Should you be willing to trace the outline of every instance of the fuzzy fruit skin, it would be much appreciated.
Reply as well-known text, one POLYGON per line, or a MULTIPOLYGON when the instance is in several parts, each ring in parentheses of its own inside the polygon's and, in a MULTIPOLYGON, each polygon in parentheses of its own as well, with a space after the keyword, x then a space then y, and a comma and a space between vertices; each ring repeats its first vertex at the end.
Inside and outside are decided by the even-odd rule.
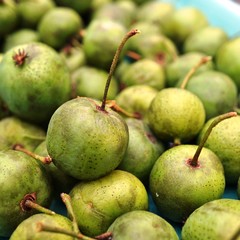
POLYGON ((192 212, 203 204, 209 201, 221 198, 225 188, 225 181, 223 167, 219 158, 210 150, 204 147, 199 157, 200 168, 194 168, 188 165, 186 161, 194 156, 197 146, 193 145, 179 145, 164 152, 158 159, 154 165, 150 175, 150 191, 154 201, 161 215, 175 222, 184 222, 192 212))
POLYGON ((122 160, 127 148, 129 139, 128 128, 124 119, 119 114, 107 107, 105 112, 98 109, 102 103, 93 99, 82 97, 78 97, 67 102, 60 106, 51 117, 48 127, 46 141, 48 153, 53 158, 54 164, 67 174, 81 180, 90 180, 98 178, 107 174, 117 167, 122 160))
MULTIPOLYGON (((213 129, 204 146, 210 149, 218 155, 223 165, 226 181, 229 184, 237 184, 238 179, 240 175, 240 160, 239 156, 240 152, 240 115, 232 118, 227 119, 220 123, 215 127, 213 129)), ((201 140, 208 127, 215 118, 210 118, 205 124, 200 133, 198 137, 198 142, 201 140)))
POLYGON ((205 110, 203 105, 200 99, 195 95, 189 91, 179 88, 166 88, 158 92, 158 93, 152 101, 150 105, 147 113, 149 125, 158 138, 164 141, 172 141, 177 138, 184 142, 190 140, 198 134, 204 124, 205 120, 205 110))
POLYGON ((52 187, 51 182, 48 175, 46 171, 41 164, 41 163, 22 152, 17 151, 13 150, 9 150, 5 151, 0 151, 0 170, 1 168, 0 177, 1 190, 0 199, 0 236, 8 237, 10 235, 20 222, 32 215, 37 213, 35 210, 26 211, 22 211, 20 207, 20 203, 26 194, 36 193, 36 202, 42 206, 49 207, 52 199, 52 187))
POLYGON ((182 229, 182 240, 202 239, 221 240, 230 240, 234 239, 239 240, 240 238, 239 232, 240 226, 240 204, 239 200, 231 199, 219 199, 214 201, 209 202, 203 205, 194 211, 189 217, 184 225, 182 229))
POLYGON ((23 119, 33 122, 48 122, 51 116, 58 106, 69 99, 71 90, 70 81, 70 75, 64 61, 54 49, 42 43, 33 43, 25 44, 17 46, 5 53, 0 65, 0 74, 1 78, 0 85, 0 95, 12 113, 23 119), (28 56, 22 66, 17 66, 13 60, 13 55, 17 53, 20 49, 25 51, 28 55, 28 56))
POLYGON ((80 229, 81 229, 82 233, 88 236, 95 236, 104 233, 116 218, 125 213, 134 210, 148 210, 148 197, 146 189, 140 180, 132 174, 121 170, 115 170, 103 177, 93 181, 89 181, 81 182, 78 184, 71 190, 70 195, 72 202, 73 209, 76 214, 76 218, 80 229))
POLYGON ((179 239, 175 230, 167 221, 154 213, 142 210, 136 210, 134 211, 128 212, 122 215, 115 220, 108 229, 108 232, 112 232, 113 236, 112 240, 130 240, 134 239, 143 240, 169 240, 169 239, 173 240, 177 240, 179 239))
POLYGON ((41 240, 45 239, 52 240, 73 240, 73 238, 69 236, 63 234, 44 232, 39 232, 37 228, 37 224, 39 223, 43 223, 45 225, 58 227, 62 228, 66 230, 73 231, 72 222, 68 218, 58 214, 53 215, 43 214, 45 213, 40 213, 29 217, 30 218, 26 219, 18 225, 18 226, 14 231, 10 238, 10 240, 20 240, 18 239, 25 240, 41 240))

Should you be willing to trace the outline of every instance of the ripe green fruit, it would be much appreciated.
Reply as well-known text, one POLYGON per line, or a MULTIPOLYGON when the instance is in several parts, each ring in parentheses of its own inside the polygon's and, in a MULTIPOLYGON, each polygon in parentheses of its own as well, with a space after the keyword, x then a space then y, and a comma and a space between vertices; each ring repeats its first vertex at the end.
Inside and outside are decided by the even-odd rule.
POLYGON ((30 208, 24 205, 27 200, 35 202, 42 206, 49 207, 52 199, 52 185, 49 176, 43 167, 42 164, 24 153, 14 150, 0 151, 0 170, 1 168, 0 177, 1 190, 0 199, 0 236, 8 237, 13 231, 23 220, 36 213, 36 210, 30 208))
POLYGON ((189 7, 180 8, 174 11, 173 12, 164 23, 163 25, 162 23, 164 33, 169 37, 179 44, 182 44, 189 35, 198 30, 204 27, 208 26, 208 22, 207 18, 202 11, 194 7, 189 6, 189 7))
POLYGON ((108 232, 111 232, 114 240, 130 240, 134 239, 143 240, 169 240, 169 239, 173 240, 177 240, 179 239, 175 230, 172 225, 169 224, 166 220, 159 216, 151 212, 142 210, 133 210, 135 211, 128 212, 118 217, 111 225, 108 229, 108 232))
POLYGON ((0 2, 0 40, 1 40, 8 34, 12 32, 17 27, 18 15, 15 2, 12 0, 6 0, 0 2))
MULTIPOLYGON (((165 69, 166 77, 166 85, 169 87, 175 87, 179 81, 185 77, 185 76, 189 71, 193 67, 206 55, 202 53, 198 52, 188 52, 190 53, 185 53, 181 55, 172 62, 167 65, 166 65, 165 69)), ((213 65, 212 62, 208 62, 196 70, 195 74, 209 70, 213 69, 213 65)))
POLYGON ((74 187, 69 194, 72 200, 73 211, 74 211, 78 225, 84 235, 95 236, 104 233, 116 218, 125 213, 135 210, 148 210, 148 197, 146 189, 140 180, 132 174, 121 170, 115 170, 103 177, 93 181, 89 181, 81 182, 74 187))
POLYGON ((140 115, 144 121, 147 121, 147 112, 151 102, 158 92, 158 90, 154 88, 147 85, 134 85, 129 87, 128 87, 119 92, 117 96, 116 97, 116 101, 118 105, 127 111, 131 113, 136 113, 140 115))
MULTIPOLYGON (((72 97, 76 97, 78 96, 85 97, 89 97, 94 99, 101 100, 104 90, 106 82, 106 80, 108 76, 108 72, 104 70, 89 66, 85 65, 85 66, 80 67, 72 73, 71 77, 72 89, 72 97)), ((109 87, 108 98, 111 99, 115 99, 116 96, 119 90, 118 83, 114 77, 113 77, 111 81, 111 83, 109 87)))
POLYGON ((3 118, 0 122, 0 150, 2 150, 13 149, 16 144, 19 144, 29 150, 32 151, 44 140, 46 136, 46 132, 43 129, 36 125, 22 120, 18 118, 13 116, 3 118))
POLYGON ((161 215, 166 218, 176 222, 184 222, 192 212, 203 204, 209 201, 220 198, 222 197, 225 187, 225 181, 223 167, 220 160, 217 155, 207 148, 203 148, 198 160, 199 165, 195 167, 188 163, 189 159, 192 159, 198 147, 194 145, 181 145, 170 148, 162 154, 155 163, 150 175, 150 191, 154 201, 161 215))
POLYGON ((123 158, 128 145, 128 129, 125 122, 119 114, 107 107, 104 111, 100 109, 101 102, 88 98, 82 97, 78 97, 67 102, 62 105, 55 111, 50 120, 48 125, 46 141, 48 153, 52 157, 54 164, 64 172, 78 179, 85 180, 95 179, 105 175, 110 172, 118 166, 123 158))
POLYGON ((55 7, 47 12, 42 18, 38 25, 38 29, 40 38, 43 42, 56 49, 59 49, 68 43, 71 39, 77 35, 82 28, 83 26, 83 21, 81 17, 77 12, 70 8, 64 7, 55 7))
MULTIPOLYGON (((46 169, 49 175, 52 180, 53 187, 55 196, 57 196, 61 193, 68 193, 78 181, 78 180, 64 173, 58 168, 55 166, 53 162, 49 163, 51 164, 43 164, 43 165, 46 169)), ((35 147, 34 154, 35 154, 46 157, 49 155, 47 151, 46 142, 44 139, 36 148, 35 147)))
POLYGON ((240 59, 238 53, 240 50, 240 37, 236 37, 229 40, 222 45, 218 50, 215 57, 216 67, 216 69, 227 74, 228 75, 233 79, 239 90, 240 88, 240 59))
POLYGON ((127 150, 123 159, 118 167, 118 169, 124 170, 129 172, 133 174, 137 177, 144 183, 148 184, 148 180, 150 172, 155 162, 158 158, 164 151, 164 147, 162 143, 158 141, 149 128, 148 125, 141 120, 132 118, 127 118, 126 121, 129 131, 129 142, 127 150))
POLYGON ((27 239, 35 240, 40 240, 44 239, 53 240, 72 240, 73 238, 69 236, 63 234, 55 233, 43 232, 39 232, 38 229, 39 224, 44 224, 48 226, 59 228, 62 228, 66 230, 72 231, 73 228, 72 223, 68 218, 58 214, 50 215, 42 213, 38 213, 29 217, 19 224, 12 234, 10 238, 10 240, 29 240, 27 239))
MULTIPOLYGON (((218 124, 213 130, 206 142, 204 146, 210 149, 217 154, 223 165, 227 184, 236 184, 240 175, 240 161, 239 157, 240 151, 240 115, 226 120, 218 124)), ((198 141, 202 141, 201 140, 209 125, 213 122, 215 118, 212 118, 207 121, 201 131, 198 137, 198 141)))
POLYGON ((18 0, 17 3, 17 11, 18 13, 21 26, 25 28, 29 28, 36 29, 40 21, 45 14, 50 10, 55 8, 56 6, 54 0, 18 0))
POLYGON ((95 11, 93 13, 91 17, 91 21, 98 19, 100 20, 105 19, 107 19, 112 20, 124 25, 125 27, 129 27, 132 23, 133 22, 135 17, 136 5, 131 1, 117 1, 106 4, 105 4, 99 8, 95 11))
POLYGON ((169 2, 152 1, 148 1, 139 7, 139 8, 136 14, 136 20, 137 22, 141 21, 151 23, 152 25, 156 25, 157 27, 161 29, 161 25, 168 17, 171 14, 175 11, 175 8, 173 4, 169 2))
POLYGON ((70 82, 70 74, 63 60, 54 49, 40 42, 35 42, 14 47, 4 54, 4 56, 0 64, 0 74, 1 78, 0 85, 0 95, 3 100, 11 112, 21 118, 30 121, 38 123, 48 122, 51 116, 58 106, 59 106, 70 98, 70 93, 71 89, 70 82))
MULTIPOLYGON (((90 22, 89 26, 85 29, 85 33, 83 39, 83 47, 86 57, 88 65, 89 64, 96 67, 101 68, 108 70, 110 65, 112 61, 112 58, 118 46, 120 41, 119 41, 126 31, 125 27, 121 24, 112 20, 107 19, 107 20, 103 19, 101 20, 97 19, 90 22)), ((124 52, 121 57, 122 59, 124 52)))
POLYGON ((120 84, 125 87, 128 87, 134 85, 148 85, 159 90, 163 89, 165 86, 165 74, 163 66, 162 66, 155 61, 150 59, 144 58, 143 58, 131 64, 125 71, 122 75, 120 79, 120 84))
POLYGON ((204 107, 200 99, 194 94, 187 90, 180 88, 165 88, 158 92, 152 101, 149 107, 147 117, 148 115, 148 119, 149 125, 158 138, 164 141, 175 141, 185 142, 190 140, 194 138, 199 132, 203 126, 205 121, 205 112, 204 107))
POLYGON ((227 112, 233 110, 237 103, 237 93, 238 95, 237 87, 234 81, 227 75, 221 72, 214 70, 206 70, 203 72, 201 72, 191 78, 186 87, 186 89, 197 95, 202 102, 206 113, 206 118, 207 120, 211 118, 227 112))
POLYGON ((60 54, 64 59, 67 66, 70 72, 71 73, 80 67, 86 64, 86 60, 84 50, 83 52, 83 48, 78 46, 74 47, 70 45, 68 46, 67 44, 67 46, 63 48, 60 50, 60 54))
POLYGON ((193 51, 201 52, 207 55, 211 56, 215 56, 216 53, 220 46, 228 40, 228 36, 226 32, 222 29, 218 27, 211 26, 207 26, 203 28, 196 31, 195 31, 187 37, 185 41, 183 46, 184 52, 195 52, 193 51))
POLYGON ((240 204, 239 200, 231 199, 219 199, 207 203, 203 205, 194 211, 189 217, 185 223, 182 229, 182 240, 202 239, 221 240, 234 240, 232 239, 240 240, 240 204))
POLYGON ((18 45, 20 45, 32 42, 37 42, 41 39, 39 39, 39 35, 37 31, 32 29, 25 28, 21 28, 21 29, 15 31, 7 36, 6 37, 3 46, 3 51, 6 52, 10 49, 18 45))

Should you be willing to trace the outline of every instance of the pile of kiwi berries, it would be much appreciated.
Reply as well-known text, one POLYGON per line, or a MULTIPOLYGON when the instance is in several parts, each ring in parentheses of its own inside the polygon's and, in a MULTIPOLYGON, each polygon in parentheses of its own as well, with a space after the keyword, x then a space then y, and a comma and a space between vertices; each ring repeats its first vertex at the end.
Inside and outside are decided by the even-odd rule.
POLYGON ((57 0, 0 0, 0 193, 0 238, 15 240, 60 239, 145 240, 174 239, 191 240, 195 239, 226 240, 240 239, 240 81, 240 36, 231 37, 220 27, 211 26, 206 16, 199 9, 192 7, 176 8, 172 3, 149 0, 83 0, 79 1, 57 0))

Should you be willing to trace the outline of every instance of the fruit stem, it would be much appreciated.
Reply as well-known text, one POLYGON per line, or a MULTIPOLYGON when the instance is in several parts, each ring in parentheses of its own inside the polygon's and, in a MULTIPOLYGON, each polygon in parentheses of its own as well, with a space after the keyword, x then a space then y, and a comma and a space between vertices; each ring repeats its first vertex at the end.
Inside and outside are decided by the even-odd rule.
POLYGON ((55 212, 40 205, 35 202, 34 202, 30 200, 26 200, 24 204, 26 208, 33 209, 34 209, 42 213, 48 214, 50 215, 54 215, 55 213, 55 212))
POLYGON ((136 113, 131 113, 125 110, 118 105, 117 104, 115 100, 107 100, 106 102, 107 106, 118 112, 119 112, 128 117, 132 118, 141 119, 141 115, 140 114, 135 112, 136 113))
POLYGON ((196 71, 204 64, 212 60, 212 57, 210 56, 206 56, 202 58, 201 59, 196 65, 191 68, 185 77, 182 83, 181 84, 180 88, 184 89, 186 86, 189 80, 196 71))
POLYGON ((65 193, 61 193, 61 198, 67 209, 67 210, 69 217, 73 224, 73 229, 75 233, 79 234, 80 232, 79 227, 78 229, 78 225, 75 214, 74 213, 71 201, 71 199, 70 195, 69 195, 65 193))
POLYGON ((80 233, 76 233, 72 231, 67 230, 63 228, 47 225, 40 222, 38 223, 37 224, 37 230, 38 232, 42 231, 56 233, 64 234, 68 236, 82 240, 95 240, 97 239, 102 240, 106 239, 105 240, 109 239, 109 237, 113 234, 109 233, 105 233, 96 237, 97 238, 92 238, 84 235, 80 233))
POLYGON ((107 98, 107 95, 111 80, 112 77, 117 64, 122 50, 124 46, 128 39, 137 34, 141 32, 137 29, 133 29, 129 31, 122 40, 118 48, 117 49, 113 59, 112 63, 110 67, 109 73, 106 84, 103 97, 102 102, 100 109, 103 111, 105 111, 105 107, 107 98))
POLYGON ((193 167, 197 167, 198 165, 198 159, 202 149, 210 134, 213 128, 220 122, 228 118, 234 117, 238 115, 237 114, 236 112, 229 112, 224 114, 223 114, 216 117, 210 125, 203 136, 193 157, 189 162, 189 164, 193 167))
POLYGON ((26 149, 20 144, 17 144, 13 146, 13 149, 19 151, 23 152, 37 160, 41 161, 44 164, 50 164, 52 162, 52 158, 49 156, 44 157, 36 154, 26 149))

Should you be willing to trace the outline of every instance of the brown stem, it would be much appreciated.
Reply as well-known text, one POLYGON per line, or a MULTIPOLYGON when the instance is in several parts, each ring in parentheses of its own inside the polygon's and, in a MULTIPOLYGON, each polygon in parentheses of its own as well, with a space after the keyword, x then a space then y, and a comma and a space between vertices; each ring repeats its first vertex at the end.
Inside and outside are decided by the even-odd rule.
POLYGON ((38 211, 46 214, 53 215, 55 214, 55 212, 40 205, 30 200, 26 200, 25 202, 25 206, 28 208, 34 209, 38 211))
POLYGON ((202 58, 195 66, 191 68, 185 77, 180 87, 180 88, 184 89, 186 86, 189 80, 192 76, 197 70, 199 68, 204 64, 212 60, 212 57, 210 56, 206 56, 202 58))
POLYGON ((40 222, 38 223, 37 224, 37 230, 38 232, 43 231, 47 232, 58 233, 73 237, 74 238, 75 238, 83 240, 95 240, 94 238, 88 237, 80 233, 76 233, 72 231, 67 230, 63 228, 47 225, 40 222))
POLYGON ((15 144, 13 147, 13 149, 19 151, 23 152, 37 160, 41 161, 44 164, 50 164, 52 162, 52 158, 49 156, 44 157, 36 154, 26 149, 20 144, 15 144))
POLYGON ((80 232, 79 227, 78 229, 78 225, 75 214, 74 213, 73 208, 71 203, 71 199, 70 195, 69 195, 65 193, 61 193, 61 198, 67 209, 67 210, 69 217, 71 220, 73 224, 73 229, 76 234, 79 234, 80 232))
POLYGON ((141 119, 141 115, 138 113, 132 113, 128 112, 122 108, 118 105, 117 104, 115 100, 107 100, 106 102, 107 106, 118 112, 119 112, 128 117, 132 118, 141 119))
POLYGON ((202 149, 210 134, 213 128, 220 122, 228 118, 234 117, 238 115, 237 114, 236 112, 227 112, 229 113, 222 114, 215 118, 206 131, 198 146, 198 147, 193 157, 188 163, 193 167, 197 167, 198 165, 198 159, 202 149))
POLYGON ((124 46, 128 39, 137 34, 141 32, 140 31, 136 29, 132 29, 134 30, 129 31, 122 40, 118 48, 117 49, 112 62, 109 73, 106 84, 103 97, 102 102, 100 109, 103 111, 105 111, 105 107, 107 98, 107 95, 111 80, 112 77, 117 64, 122 50, 124 46))

